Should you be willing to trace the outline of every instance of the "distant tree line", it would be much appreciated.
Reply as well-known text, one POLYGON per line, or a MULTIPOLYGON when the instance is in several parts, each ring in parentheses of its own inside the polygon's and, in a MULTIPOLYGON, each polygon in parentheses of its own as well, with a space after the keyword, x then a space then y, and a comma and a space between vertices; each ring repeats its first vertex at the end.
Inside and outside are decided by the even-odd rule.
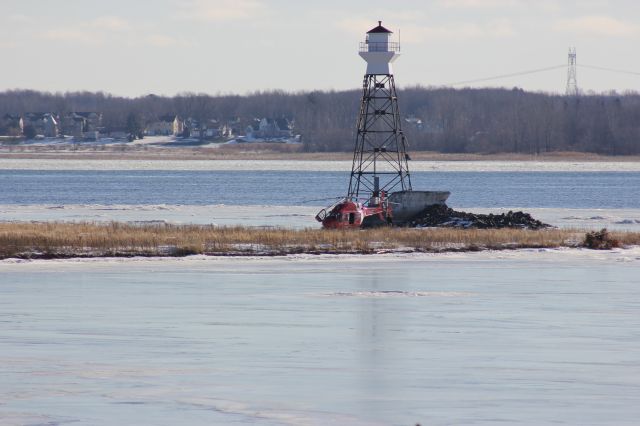
MULTIPOLYGON (((401 115, 411 120, 402 124, 412 150, 426 150, 450 153, 525 153, 532 154, 559 151, 574 151, 616 155, 640 154, 640 93, 592 94, 574 97, 528 92, 518 89, 465 89, 410 87, 398 91, 401 115)), ((305 151, 347 151, 352 150, 361 91, 318 91, 295 93, 279 91, 257 92, 243 96, 184 93, 171 97, 151 95, 135 98, 120 97, 98 92, 49 93, 27 90, 0 91, 0 115, 30 112, 55 112, 59 114, 76 111, 94 111, 103 113, 103 124, 106 128, 141 127, 148 121, 166 114, 174 114, 199 120, 268 117, 285 117, 294 121, 295 131, 301 134, 305 151)))

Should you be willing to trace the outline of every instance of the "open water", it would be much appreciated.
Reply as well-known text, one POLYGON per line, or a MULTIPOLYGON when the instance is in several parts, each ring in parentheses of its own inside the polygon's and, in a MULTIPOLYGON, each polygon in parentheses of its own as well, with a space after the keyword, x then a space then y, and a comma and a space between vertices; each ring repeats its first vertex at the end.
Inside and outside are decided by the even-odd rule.
MULTIPOLYGON (((78 171, 0 170, 0 204, 119 204, 169 204, 202 205, 222 204, 233 205, 325 205, 347 192, 348 172, 290 171, 78 171)), ((596 209, 640 208, 640 172, 413 172, 412 177, 413 188, 421 190, 449 190, 451 194, 448 204, 459 208, 494 207, 596 209)))

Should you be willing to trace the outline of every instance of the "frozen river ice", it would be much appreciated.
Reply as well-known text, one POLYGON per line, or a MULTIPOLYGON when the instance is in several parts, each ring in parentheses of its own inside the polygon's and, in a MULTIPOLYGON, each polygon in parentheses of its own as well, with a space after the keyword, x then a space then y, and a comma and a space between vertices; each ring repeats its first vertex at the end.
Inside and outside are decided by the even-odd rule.
MULTIPOLYGON (((430 255, 320 256, 261 258, 104 259, 51 261, 0 260, 0 425, 229 425, 335 425, 556 424, 636 425, 640 411, 640 247, 604 252, 581 250, 520 251, 430 255)), ((312 216, 330 201, 320 199, 343 193, 348 162, 185 162, 0 160, 4 192, 0 192, 0 221, 110 221, 188 223, 261 226, 318 227, 312 216)), ((416 189, 451 189, 451 206, 475 212, 503 212, 506 206, 531 212, 534 217, 560 227, 640 230, 639 163, 603 163, 415 162, 412 171, 416 189)))
MULTIPOLYGON (((259 227, 318 228, 322 226, 313 218, 323 206, 228 205, 173 205, 169 204, 153 205, 58 205, 38 205, 0 204, 0 221, 36 221, 41 222, 54 221, 77 222, 85 221, 96 222, 117 221, 135 223, 211 224, 221 226, 232 226, 239 225, 259 227)), ((525 210, 541 221, 562 228, 593 229, 607 228, 613 230, 640 231, 640 209, 572 209, 550 208, 527 208, 525 210)), ((473 208, 464 210, 476 213, 491 213, 498 214, 520 209, 512 206, 512 208, 473 208)))
MULTIPOLYGON (((79 171, 237 171, 332 171, 347 173, 351 170, 352 161, 294 160, 232 160, 228 159, 218 160, 177 160, 173 159, 161 160, 119 159, 72 159, 73 152, 66 159, 45 158, 36 159, 28 158, 0 158, 0 170, 79 171)), ((636 161, 513 161, 411 161, 410 165, 411 171, 424 172, 590 172, 640 172, 640 163, 636 161)), ((379 170, 392 170, 382 163, 379 170)))
POLYGON ((7 260, 0 262, 0 424, 144 425, 211 424, 297 425, 352 424, 356 425, 525 424, 597 424, 636 425, 640 410, 640 248, 607 252, 580 250, 523 251, 435 255, 317 256, 236 259, 210 258, 49 261, 26 262, 7 260))

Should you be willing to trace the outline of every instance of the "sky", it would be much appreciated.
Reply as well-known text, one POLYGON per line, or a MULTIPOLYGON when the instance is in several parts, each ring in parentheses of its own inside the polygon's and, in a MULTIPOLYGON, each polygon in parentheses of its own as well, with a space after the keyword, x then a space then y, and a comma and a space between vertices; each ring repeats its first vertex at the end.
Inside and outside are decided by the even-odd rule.
MULTIPOLYGON (((150 94, 169 95, 185 92, 216 94, 241 94, 269 90, 301 91, 359 89, 366 64, 357 54, 358 44, 380 19, 402 42, 402 55, 394 66, 397 86, 437 86, 530 70, 566 65, 569 46, 577 47, 577 82, 583 92, 640 91, 640 3, 636 0, 369 0, 331 0, 317 1, 289 0, 0 0, 0 90, 21 88, 59 92, 90 90, 132 97, 150 94), (582 64, 637 73, 628 74, 583 68, 582 64)), ((564 93, 568 69, 564 67, 543 72, 468 84, 472 87, 519 87, 526 90, 564 93)))

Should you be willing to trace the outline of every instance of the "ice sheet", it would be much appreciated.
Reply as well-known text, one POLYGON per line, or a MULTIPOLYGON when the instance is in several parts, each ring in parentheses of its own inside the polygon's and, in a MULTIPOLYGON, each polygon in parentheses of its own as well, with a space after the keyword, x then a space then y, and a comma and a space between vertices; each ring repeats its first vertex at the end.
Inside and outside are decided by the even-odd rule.
POLYGON ((505 267, 531 262, 539 262, 549 266, 567 266, 572 267, 587 264, 615 265, 627 263, 640 262, 640 246, 607 250, 593 250, 582 248, 552 248, 505 250, 487 250, 476 252, 413 253, 389 252, 366 255, 356 254, 320 254, 296 254, 279 257, 267 256, 220 257, 201 255, 194 255, 176 258, 171 257, 84 258, 36 260, 20 259, 0 259, 0 272, 28 270, 39 271, 73 271, 110 269, 118 265, 130 265, 134 268, 148 268, 152 270, 161 267, 173 267, 194 270, 213 268, 222 271, 239 271, 246 265, 251 268, 264 268, 264 271, 273 272, 283 268, 305 268, 317 265, 322 268, 336 265, 341 268, 349 268, 352 263, 366 267, 371 264, 387 265, 434 264, 466 262, 480 264, 493 261, 504 262, 505 267))
POLYGON ((640 343, 637 338, 640 314, 640 248, 602 252, 587 250, 528 250, 434 255, 292 256, 285 258, 258 258, 108 259, 0 262, 0 366, 0 419, 15 424, 143 425, 210 424, 296 425, 344 425, 547 424, 634 425, 640 415, 640 343))
POLYGON ((0 205, 0 221, 94 221, 98 222, 113 221, 131 222, 141 224, 150 223, 198 224, 261 226, 277 226, 293 228, 319 227, 319 223, 313 218, 322 207, 310 206, 263 206, 259 205, 245 206, 211 205, 163 205, 0 205))
MULTIPOLYGON (((174 205, 168 204, 150 205, 17 205, 0 205, 0 221, 117 221, 143 223, 208 224, 222 225, 277 226, 292 228, 317 228, 321 226, 314 218, 316 214, 323 206, 273 206, 255 205, 243 206, 221 205, 174 205)), ((624 230, 640 232, 640 209, 575 209, 535 208, 525 210, 541 221, 563 228, 624 230)), ((522 208, 473 208, 464 210, 476 213, 493 213, 498 214, 513 210, 523 210, 522 208)))
MULTIPOLYGON (((236 171, 240 170, 251 171, 339 171, 350 172, 352 161, 267 160, 133 160, 119 159, 115 160, 99 159, 35 159, 1 158, 0 169, 12 170, 165 170, 188 171, 236 171)), ((636 172, 640 171, 640 162, 605 162, 543 161, 411 161, 410 171, 446 171, 459 172, 466 171, 519 172, 636 172)), ((380 165, 379 170, 387 170, 384 165, 380 165)))

